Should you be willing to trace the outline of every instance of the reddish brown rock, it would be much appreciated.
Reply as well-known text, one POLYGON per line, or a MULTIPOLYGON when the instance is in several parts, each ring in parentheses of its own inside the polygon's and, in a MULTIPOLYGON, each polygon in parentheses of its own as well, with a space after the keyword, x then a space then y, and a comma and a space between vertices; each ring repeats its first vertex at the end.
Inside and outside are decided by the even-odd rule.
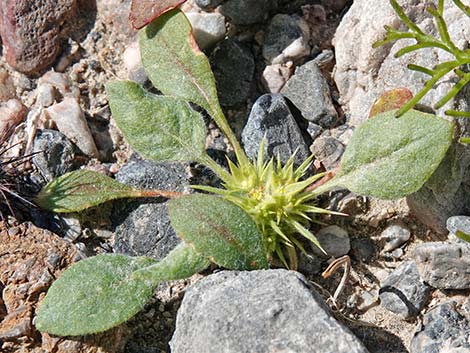
POLYGON ((34 317, 37 309, 51 284, 66 268, 79 259, 79 255, 73 244, 48 231, 40 229, 31 224, 26 223, 15 227, 7 228, 4 223, 0 221, 0 352, 42 353, 46 352, 65 353, 122 353, 128 336, 126 326, 121 326, 98 335, 71 339, 65 339, 38 332, 34 326, 34 317))
POLYGON ((9 64, 17 70, 26 73, 34 73, 46 68, 53 63, 60 51, 60 42, 66 34, 64 23, 76 16, 78 12, 77 0, 0 0, 0 33, 5 49, 5 57, 9 64))

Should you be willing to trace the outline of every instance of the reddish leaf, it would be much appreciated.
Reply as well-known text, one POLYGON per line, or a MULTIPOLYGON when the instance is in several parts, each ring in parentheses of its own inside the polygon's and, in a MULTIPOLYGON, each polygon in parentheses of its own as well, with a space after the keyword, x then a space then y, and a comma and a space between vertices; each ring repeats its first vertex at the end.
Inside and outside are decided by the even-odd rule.
POLYGON ((384 93, 376 100, 372 106, 369 114, 369 118, 384 112, 401 108, 401 107, 414 97, 412 93, 408 88, 397 88, 384 93))
POLYGON ((132 24, 135 29, 141 29, 162 14, 180 5, 187 0, 132 0, 130 14, 129 18, 132 24))

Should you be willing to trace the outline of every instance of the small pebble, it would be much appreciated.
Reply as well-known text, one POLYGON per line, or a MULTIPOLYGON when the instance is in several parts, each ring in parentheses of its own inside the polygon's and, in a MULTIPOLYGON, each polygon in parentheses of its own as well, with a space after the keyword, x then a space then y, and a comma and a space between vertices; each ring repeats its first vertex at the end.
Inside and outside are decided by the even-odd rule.
MULTIPOLYGON (((330 256, 337 258, 342 256, 348 254, 351 248, 349 236, 346 230, 336 225, 332 225, 321 229, 315 235, 320 244, 325 251, 330 256)), ((315 253, 324 258, 325 254, 312 243, 312 248, 315 253)))
POLYGON ((338 166, 345 149, 344 145, 339 141, 333 137, 320 137, 315 139, 313 144, 310 149, 318 161, 320 161, 327 171, 331 170, 338 166))
POLYGON ((210 13, 202 13, 193 12, 185 14, 191 23, 193 30, 194 36, 198 45, 202 50, 207 49, 212 47, 219 42, 225 37, 226 26, 225 25, 225 17, 218 12, 210 13))
POLYGON ((72 141, 76 144, 79 149, 86 155, 92 157, 98 157, 98 151, 82 110, 77 100, 76 99, 66 97, 62 102, 49 107, 46 111, 48 115, 55 123, 60 131, 72 141))
POLYGON ((142 64, 139 46, 138 47, 138 42, 132 42, 125 50, 122 57, 124 66, 127 72, 127 78, 140 84, 144 84, 148 79, 148 77, 142 64))
POLYGON ((295 15, 278 14, 273 17, 269 25, 265 38, 263 49, 263 55, 266 61, 271 64, 281 64, 290 60, 297 61, 308 56, 310 53, 309 39, 310 33, 308 24, 300 17, 295 15))
POLYGON ((26 107, 20 100, 16 99, 9 99, 6 103, 0 104, 0 135, 1 139, 6 140, 11 136, 16 126, 26 118, 28 111, 26 107))
POLYGON ((380 238, 386 240, 386 243, 383 250, 385 252, 390 252, 398 248, 404 244, 410 239, 411 233, 409 229, 405 226, 401 224, 395 224, 389 226, 381 233, 380 238))
POLYGON ((261 81, 266 91, 270 93, 279 93, 285 84, 292 74, 292 68, 282 64, 275 64, 266 66, 262 74, 261 81))

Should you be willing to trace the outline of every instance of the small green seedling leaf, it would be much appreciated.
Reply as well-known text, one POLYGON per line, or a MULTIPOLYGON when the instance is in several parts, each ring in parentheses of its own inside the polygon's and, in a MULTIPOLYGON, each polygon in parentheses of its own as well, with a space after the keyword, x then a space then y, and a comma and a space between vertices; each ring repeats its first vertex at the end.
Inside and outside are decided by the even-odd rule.
POLYGON ((197 104, 206 109, 216 119, 219 105, 214 78, 207 57, 199 50, 193 37, 191 25, 183 13, 176 8, 162 15, 138 33, 143 64, 150 79, 154 86, 166 95, 177 97, 197 104))
POLYGON ((104 254, 80 261, 68 269, 53 283, 39 309, 35 323, 36 327, 42 332, 63 336, 74 336, 102 332, 126 321, 142 309, 153 293, 156 284, 148 281, 135 281, 132 277, 132 273, 137 270, 156 263, 152 259, 141 257, 134 257, 112 254, 104 254))
POLYGON ((129 18, 132 24, 135 29, 140 29, 148 24, 163 13, 178 6, 187 0, 132 0, 129 18))
POLYGON ((408 195, 418 190, 426 182, 436 169, 444 157, 451 143, 453 134, 453 124, 437 116, 413 110, 407 112, 399 118, 395 117, 397 111, 393 110, 376 116, 362 124, 354 133, 343 156, 340 172, 332 179, 313 191, 318 194, 336 187, 343 187, 362 195, 378 197, 384 199, 397 199, 408 195))
POLYGON ((461 239, 467 242, 470 242, 470 234, 465 233, 459 230, 456 232, 456 236, 461 239))
POLYGON ((260 233, 251 217, 238 206, 222 198, 212 195, 194 194, 171 200, 169 204, 169 213, 172 224, 177 234, 187 243, 192 245, 196 251, 222 267, 235 270, 248 270, 268 267, 267 252, 260 233))
POLYGON ((138 197, 155 197, 159 196, 169 198, 179 196, 180 193, 156 190, 141 190, 130 187, 100 173, 88 170, 80 170, 71 172, 53 180, 44 187, 37 196, 35 200, 36 204, 41 207, 48 210, 59 213, 65 213, 78 212, 114 199, 138 197))
POLYGON ((181 243, 160 262, 144 257, 134 257, 112 254, 99 255, 79 262, 68 269, 53 283, 40 307, 36 320, 36 327, 42 332, 63 336, 74 336, 102 332, 124 322, 141 310, 152 295, 157 285, 163 281, 187 278, 209 266, 209 261, 199 255, 188 245, 181 243))
POLYGON ((145 91, 141 86, 134 82, 126 81, 117 81, 106 86, 111 110, 114 118, 126 139, 133 147, 137 151, 145 157, 157 161, 198 161, 205 152, 206 127, 201 115, 190 107, 188 103, 177 98, 155 95, 145 91))

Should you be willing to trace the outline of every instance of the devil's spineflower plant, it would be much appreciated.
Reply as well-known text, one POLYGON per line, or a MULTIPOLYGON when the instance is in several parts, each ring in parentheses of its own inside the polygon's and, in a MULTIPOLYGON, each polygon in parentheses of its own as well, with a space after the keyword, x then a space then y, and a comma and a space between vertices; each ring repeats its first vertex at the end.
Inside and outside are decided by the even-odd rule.
POLYGON ((251 216, 257 225, 264 239, 269 257, 274 253, 287 267, 296 268, 297 260, 295 248, 305 251, 299 236, 304 237, 322 249, 320 244, 314 235, 309 230, 311 222, 315 220, 315 214, 341 214, 318 207, 314 205, 315 194, 306 189, 325 174, 321 173, 305 178, 311 167, 313 156, 309 157, 299 167, 294 167, 294 153, 283 166, 277 157, 277 161, 272 158, 265 162, 264 139, 260 146, 257 158, 252 163, 236 164, 228 160, 230 174, 222 177, 224 189, 205 186, 195 186, 196 189, 202 190, 221 195, 227 200, 239 206, 251 216))
MULTIPOLYGON (((443 77, 452 72, 458 76, 458 81, 447 94, 442 97, 434 106, 435 109, 439 109, 458 94, 470 81, 470 74, 467 69, 470 62, 470 49, 466 48, 461 49, 456 46, 450 37, 446 23, 444 19, 444 0, 439 0, 437 6, 438 7, 430 6, 426 10, 433 16, 437 28, 439 36, 434 36, 425 32, 420 28, 408 17, 403 9, 396 0, 390 0, 391 5, 403 23, 408 27, 408 31, 402 31, 386 26, 386 38, 377 42, 372 46, 377 47, 403 39, 414 39, 415 43, 406 46, 398 51, 394 57, 400 57, 411 52, 425 48, 438 48, 452 55, 453 59, 446 62, 439 63, 434 68, 428 68, 414 64, 409 64, 408 68, 428 75, 429 79, 420 91, 397 111, 397 116, 400 116, 415 106, 443 77)), ((457 7, 465 14, 470 17, 470 6, 467 6, 459 0, 452 0, 457 7)), ((447 110, 445 114, 460 117, 470 117, 470 112, 464 112, 452 110, 447 110)))
MULTIPOLYGON (((451 142, 453 131, 452 123, 432 115, 411 110, 396 120, 394 110, 378 114, 355 130, 342 159, 340 169, 332 179, 322 183, 315 183, 323 174, 310 175, 312 156, 295 168, 293 155, 284 166, 276 158, 265 158, 265 147, 262 141, 256 160, 250 161, 232 131, 219 104, 214 78, 208 60, 195 43, 189 22, 180 10, 176 9, 164 14, 140 31, 139 38, 143 64, 151 81, 162 95, 154 95, 135 82, 121 81, 108 84, 106 88, 113 117, 129 144, 144 157, 156 161, 195 161, 210 167, 222 181, 222 189, 205 186, 194 186, 213 194, 194 193, 185 195, 165 190, 137 190, 96 172, 84 170, 68 173, 51 182, 41 191, 36 200, 42 207, 58 212, 76 212, 117 198, 158 196, 168 198, 168 210, 172 226, 182 242, 162 260, 116 254, 103 254, 79 262, 66 271, 53 283, 38 312, 35 325, 39 330, 57 335, 74 336, 104 331, 125 321, 141 310, 160 282, 188 277, 208 267, 211 262, 227 269, 244 270, 269 268, 276 256, 285 266, 296 267, 296 247, 303 251, 302 237, 321 247, 310 228, 310 223, 315 221, 315 214, 330 212, 315 206, 315 197, 334 188, 347 188, 356 193, 388 199, 396 199, 417 191, 433 173, 443 158, 451 142), (228 161, 228 170, 219 165, 205 151, 207 129, 199 109, 193 109, 194 103, 207 111, 230 142, 235 154, 235 161, 228 161)), ((379 107, 373 111, 385 111, 379 107)))

